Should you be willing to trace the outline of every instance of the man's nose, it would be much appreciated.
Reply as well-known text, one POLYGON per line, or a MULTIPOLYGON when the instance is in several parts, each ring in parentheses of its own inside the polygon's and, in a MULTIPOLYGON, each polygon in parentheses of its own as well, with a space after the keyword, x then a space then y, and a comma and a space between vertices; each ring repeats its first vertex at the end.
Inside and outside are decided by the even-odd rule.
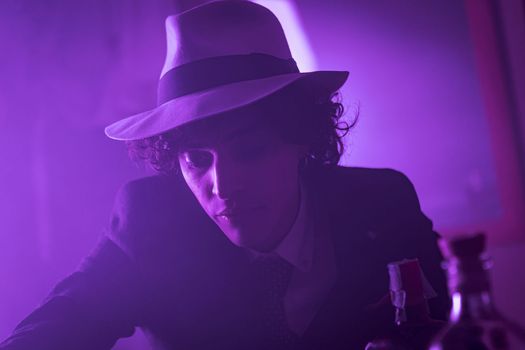
POLYGON ((224 200, 231 199, 235 199, 238 194, 242 191, 243 181, 240 168, 231 161, 226 159, 219 159, 214 162, 212 180, 213 182, 212 193, 219 198, 224 200))

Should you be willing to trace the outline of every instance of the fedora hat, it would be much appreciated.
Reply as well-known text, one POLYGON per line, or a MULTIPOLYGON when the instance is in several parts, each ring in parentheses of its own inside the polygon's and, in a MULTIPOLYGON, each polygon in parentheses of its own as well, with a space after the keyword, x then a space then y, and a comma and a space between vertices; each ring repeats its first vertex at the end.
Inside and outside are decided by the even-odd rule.
POLYGON ((348 71, 326 71, 300 72, 292 56, 283 30, 276 16, 265 7, 248 1, 238 0, 223 0, 207 3, 166 19, 167 45, 166 59, 159 79, 157 105, 154 109, 134 115, 118 121, 106 127, 105 134, 112 139, 127 141, 143 139, 154 136, 188 123, 210 117, 248 105, 274 94, 292 84, 300 82, 312 92, 322 94, 331 94, 340 88, 347 79, 348 71))

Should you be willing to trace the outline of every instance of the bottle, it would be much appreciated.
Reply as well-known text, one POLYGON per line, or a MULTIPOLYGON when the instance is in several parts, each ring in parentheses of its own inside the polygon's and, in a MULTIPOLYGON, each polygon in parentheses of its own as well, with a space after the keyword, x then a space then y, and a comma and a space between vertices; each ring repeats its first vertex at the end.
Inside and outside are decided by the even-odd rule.
POLYGON ((430 341, 440 329, 444 326, 445 322, 432 319, 429 314, 429 310, 423 282, 423 276, 418 259, 412 259, 398 262, 394 262, 387 265, 390 281, 390 298, 395 310, 395 326, 392 332, 370 342, 366 345, 365 350, 414 350, 425 349, 429 346, 430 341))
POLYGON ((499 349, 504 350, 525 349, 525 332, 520 326, 505 319, 495 308, 492 300, 491 289, 488 272, 491 266, 491 260, 485 255, 486 237, 482 234, 448 240, 440 240, 439 245, 446 260, 444 265, 447 272, 449 292, 452 300, 452 305, 448 325, 437 335, 430 348, 432 350, 484 350, 499 349))

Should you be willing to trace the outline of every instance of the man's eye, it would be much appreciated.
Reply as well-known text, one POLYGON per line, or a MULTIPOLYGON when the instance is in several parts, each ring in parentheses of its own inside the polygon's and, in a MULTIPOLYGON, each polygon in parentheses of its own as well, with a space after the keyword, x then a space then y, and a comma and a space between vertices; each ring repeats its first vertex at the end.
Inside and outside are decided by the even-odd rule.
POLYGON ((190 168, 199 169, 207 168, 211 164, 212 160, 212 156, 210 153, 202 151, 188 151, 183 153, 183 160, 190 168))

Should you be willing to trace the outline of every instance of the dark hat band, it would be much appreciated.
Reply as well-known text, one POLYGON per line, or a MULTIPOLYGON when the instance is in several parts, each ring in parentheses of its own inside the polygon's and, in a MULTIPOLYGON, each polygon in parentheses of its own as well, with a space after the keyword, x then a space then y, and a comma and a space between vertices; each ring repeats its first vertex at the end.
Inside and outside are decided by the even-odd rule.
POLYGON ((160 79, 158 89, 158 106, 168 101, 188 94, 231 83, 249 80, 260 79, 283 74, 296 73, 300 72, 296 63, 292 58, 288 59, 282 59, 271 55, 254 53, 245 55, 234 55, 215 57, 199 60, 176 67, 170 70, 160 79))

